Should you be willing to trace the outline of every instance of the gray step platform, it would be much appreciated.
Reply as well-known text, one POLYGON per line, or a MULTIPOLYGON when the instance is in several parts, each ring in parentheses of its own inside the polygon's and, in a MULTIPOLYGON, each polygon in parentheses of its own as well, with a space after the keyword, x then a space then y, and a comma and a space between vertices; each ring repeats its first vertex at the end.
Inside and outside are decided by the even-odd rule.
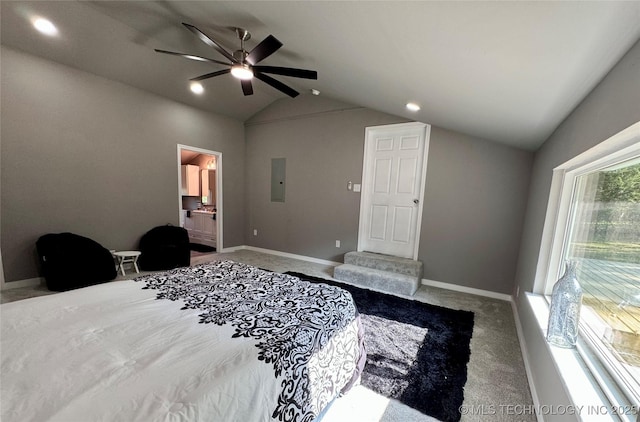
POLYGON ((349 264, 344 264, 334 268, 334 278, 352 283, 352 284, 381 291, 403 295, 413 295, 420 285, 421 279, 417 277, 403 274, 349 264))
POLYGON ((410 259, 375 253, 369 252, 359 252, 353 251, 345 254, 343 263, 347 264, 401 274, 422 279, 423 270, 423 266, 422 262, 410 259))

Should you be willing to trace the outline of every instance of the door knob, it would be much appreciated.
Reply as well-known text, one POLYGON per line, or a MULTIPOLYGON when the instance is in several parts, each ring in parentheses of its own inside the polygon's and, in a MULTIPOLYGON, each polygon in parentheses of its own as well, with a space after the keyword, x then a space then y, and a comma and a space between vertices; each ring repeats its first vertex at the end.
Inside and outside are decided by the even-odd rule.
POLYGON ((417 205, 418 203, 419 205, 419 200, 418 199, 414 199, 413 202, 413 203, 417 205))

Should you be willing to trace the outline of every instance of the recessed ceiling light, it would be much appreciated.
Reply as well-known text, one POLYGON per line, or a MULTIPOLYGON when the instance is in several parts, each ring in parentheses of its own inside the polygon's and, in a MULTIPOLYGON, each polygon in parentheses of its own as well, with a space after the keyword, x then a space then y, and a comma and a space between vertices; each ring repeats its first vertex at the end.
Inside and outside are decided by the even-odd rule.
POLYGON ((411 102, 406 104, 406 108, 410 111, 415 112, 419 111, 421 108, 418 104, 411 102))
POLYGON ((52 22, 47 19, 43 18, 35 18, 32 22, 33 26, 40 32, 46 35, 50 36, 54 36, 58 34, 58 31, 56 27, 52 22))
POLYGON ((204 87, 198 82, 192 82, 190 85, 190 90, 194 93, 199 95, 203 93, 204 91, 204 87))

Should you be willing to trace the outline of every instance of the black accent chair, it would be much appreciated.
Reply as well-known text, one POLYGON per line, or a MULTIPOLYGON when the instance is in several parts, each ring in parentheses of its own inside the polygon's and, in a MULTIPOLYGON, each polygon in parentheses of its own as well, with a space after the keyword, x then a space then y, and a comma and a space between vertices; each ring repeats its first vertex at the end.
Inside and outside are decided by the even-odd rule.
POLYGON ((166 270, 190 265, 190 250, 188 232, 185 228, 169 225, 155 227, 143 235, 140 241, 139 248, 141 252, 138 263, 141 270, 166 270))
POLYGON ((117 274, 114 259, 110 251, 94 240, 71 233, 63 233, 55 234, 51 233, 41 236, 36 243, 37 252, 39 256, 42 272, 48 289, 54 291, 64 291, 101 283, 115 279, 117 274))

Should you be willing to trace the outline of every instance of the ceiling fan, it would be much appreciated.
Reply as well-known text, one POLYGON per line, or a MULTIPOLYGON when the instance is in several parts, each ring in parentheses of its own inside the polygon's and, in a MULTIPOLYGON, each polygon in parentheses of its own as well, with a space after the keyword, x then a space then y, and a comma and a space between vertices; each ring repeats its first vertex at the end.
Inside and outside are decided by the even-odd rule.
POLYGON ((299 92, 266 74, 266 73, 317 80, 317 71, 285 67, 257 65, 263 60, 278 50, 283 44, 272 35, 268 36, 249 52, 244 49, 244 42, 250 39, 251 35, 247 30, 240 28, 233 28, 240 40, 240 49, 231 53, 196 27, 186 23, 182 24, 203 42, 223 55, 229 62, 220 61, 200 56, 157 49, 154 50, 160 53, 178 56, 192 60, 209 62, 229 66, 229 68, 209 73, 190 79, 195 82, 230 73, 235 77, 240 79, 242 90, 245 96, 254 94, 251 80, 255 77, 293 98, 299 95, 299 92))

